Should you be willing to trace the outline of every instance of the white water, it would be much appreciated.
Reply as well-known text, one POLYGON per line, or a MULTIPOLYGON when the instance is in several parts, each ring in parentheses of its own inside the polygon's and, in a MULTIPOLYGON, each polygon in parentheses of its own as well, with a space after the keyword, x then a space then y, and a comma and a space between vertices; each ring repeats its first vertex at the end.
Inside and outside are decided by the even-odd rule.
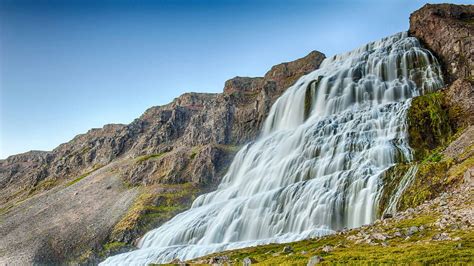
POLYGON ((319 69, 301 78, 280 97, 272 107, 259 140, 242 148, 235 158, 217 190, 197 198, 190 209, 178 215, 160 227, 147 233, 140 242, 140 249, 108 258, 103 264, 120 265, 145 265, 152 262, 165 263, 177 258, 184 260, 223 250, 274 242, 287 242, 330 233, 345 227, 355 227, 370 223, 376 218, 377 197, 382 187, 379 175, 396 162, 411 160, 411 154, 406 137, 406 112, 412 97, 428 91, 436 90, 442 86, 441 72, 435 58, 428 51, 421 49, 417 40, 401 33, 361 47, 354 51, 325 60, 319 69), (304 112, 305 94, 309 85, 311 89, 311 112, 306 120, 304 112), (319 83, 311 82, 320 78, 319 83))
POLYGON ((396 213, 397 209, 397 205, 403 193, 412 183, 414 181, 415 175, 418 169, 418 164, 417 166, 416 164, 411 166, 401 179, 399 184, 396 189, 395 192, 389 201, 388 206, 384 211, 383 214, 392 214, 396 213))

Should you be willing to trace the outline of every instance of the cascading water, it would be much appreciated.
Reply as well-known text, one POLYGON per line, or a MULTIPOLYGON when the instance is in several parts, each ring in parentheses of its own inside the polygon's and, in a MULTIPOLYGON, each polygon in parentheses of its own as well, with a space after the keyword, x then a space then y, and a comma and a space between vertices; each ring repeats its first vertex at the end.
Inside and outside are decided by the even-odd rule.
POLYGON ((143 265, 153 262, 168 262, 176 258, 184 260, 223 250, 274 242, 287 242, 330 233, 345 227, 353 228, 375 220, 378 196, 383 186, 379 177, 385 170, 397 162, 411 160, 411 152, 407 143, 406 124, 406 113, 411 98, 422 93, 436 90, 442 86, 441 72, 437 62, 430 52, 421 48, 419 42, 405 33, 400 33, 367 45, 351 52, 326 59, 319 69, 301 78, 280 97, 272 107, 261 134, 258 140, 243 147, 237 155, 216 191, 198 197, 189 210, 178 215, 160 227, 147 233, 140 242, 140 249, 108 258, 103 264, 143 265))

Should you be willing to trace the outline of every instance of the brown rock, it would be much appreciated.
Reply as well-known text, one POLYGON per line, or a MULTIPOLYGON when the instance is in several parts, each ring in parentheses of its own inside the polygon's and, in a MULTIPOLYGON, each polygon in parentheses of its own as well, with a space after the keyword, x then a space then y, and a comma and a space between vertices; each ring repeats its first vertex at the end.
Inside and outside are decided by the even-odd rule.
POLYGON ((474 37, 474 5, 435 4, 437 5, 428 4, 410 15, 410 34, 416 37, 440 59, 446 75, 447 82, 452 82, 457 79, 468 79, 473 80, 474 76, 474 51, 473 47, 474 37))

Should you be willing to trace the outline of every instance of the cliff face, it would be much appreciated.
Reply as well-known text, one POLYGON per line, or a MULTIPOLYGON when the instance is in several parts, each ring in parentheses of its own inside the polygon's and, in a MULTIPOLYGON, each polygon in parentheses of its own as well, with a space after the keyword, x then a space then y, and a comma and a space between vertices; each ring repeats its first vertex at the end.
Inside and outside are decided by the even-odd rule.
POLYGON ((447 80, 448 82, 452 82, 457 79, 468 79, 472 81, 474 77, 474 51, 473 47, 474 39, 474 5, 455 5, 451 4, 433 5, 428 4, 410 16, 410 26, 409 33, 421 40, 427 48, 433 51, 442 62, 447 80))
MULTIPOLYGON (((298 60, 274 66, 264 77, 248 78, 236 77, 226 82, 223 94, 186 93, 166 105, 149 108, 142 116, 127 125, 111 124, 99 129, 93 129, 81 135, 49 152, 37 151, 11 156, 5 160, 0 160, 0 218, 5 221, 0 227, 0 239, 8 239, 9 243, 0 240, 0 254, 12 252, 14 245, 34 246, 39 248, 27 248, 30 257, 19 262, 55 262, 67 260, 90 249, 94 252, 101 249, 103 241, 119 241, 128 245, 144 232, 146 224, 156 224, 187 206, 195 195, 211 187, 219 182, 239 146, 256 138, 271 105, 286 89, 300 77, 318 68, 324 58, 323 54, 315 51, 298 60), (89 202, 88 222, 106 218, 113 221, 93 228, 91 235, 82 239, 78 244, 64 243, 64 239, 73 239, 81 230, 80 221, 64 220, 73 223, 69 228, 58 223, 57 227, 46 226, 48 218, 35 217, 36 223, 18 226, 22 220, 29 220, 36 214, 19 209, 44 208, 50 219, 59 218, 67 213, 82 212, 63 205, 57 205, 54 211, 39 202, 58 196, 62 201, 89 202), (34 241, 26 236, 16 239, 11 232, 12 228, 20 228, 28 225, 39 228, 34 241), (160 193, 164 195, 176 194, 179 205, 164 203, 160 193), (57 243, 45 254, 46 248, 40 248, 42 240, 57 243), (132 204, 133 198, 125 202, 121 195, 142 195, 132 204), (94 183, 99 187, 103 186, 104 192, 99 189, 82 190, 94 183), (143 216, 153 212, 159 219, 147 219, 143 216), (93 203, 102 200, 100 195, 110 195, 104 201, 110 204, 93 203), (125 204, 121 207, 110 205, 115 200, 125 204), (109 216, 100 214, 109 206, 109 216), (162 212, 159 206, 166 206, 168 211, 162 212)), ((78 209, 88 208, 79 204, 78 209)))

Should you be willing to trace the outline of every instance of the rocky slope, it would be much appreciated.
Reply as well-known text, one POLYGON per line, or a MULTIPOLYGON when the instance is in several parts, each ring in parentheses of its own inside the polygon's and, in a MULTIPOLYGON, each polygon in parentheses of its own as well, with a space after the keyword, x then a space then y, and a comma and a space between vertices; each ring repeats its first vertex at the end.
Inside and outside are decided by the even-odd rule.
POLYGON ((323 54, 315 51, 298 60, 273 66, 262 78, 235 77, 225 83, 224 92, 219 94, 185 93, 169 104, 148 109, 143 115, 128 125, 111 124, 99 129, 93 129, 81 135, 49 152, 34 151, 12 156, 0 162, 0 262, 39 263, 62 262, 72 260, 90 261, 98 258, 98 254, 103 255, 132 246, 133 242, 147 230, 165 221, 188 206, 196 195, 210 189, 219 182, 239 146, 252 140, 256 137, 273 102, 299 77, 316 69, 324 58, 323 54), (83 234, 84 227, 88 229, 89 234, 83 234))

